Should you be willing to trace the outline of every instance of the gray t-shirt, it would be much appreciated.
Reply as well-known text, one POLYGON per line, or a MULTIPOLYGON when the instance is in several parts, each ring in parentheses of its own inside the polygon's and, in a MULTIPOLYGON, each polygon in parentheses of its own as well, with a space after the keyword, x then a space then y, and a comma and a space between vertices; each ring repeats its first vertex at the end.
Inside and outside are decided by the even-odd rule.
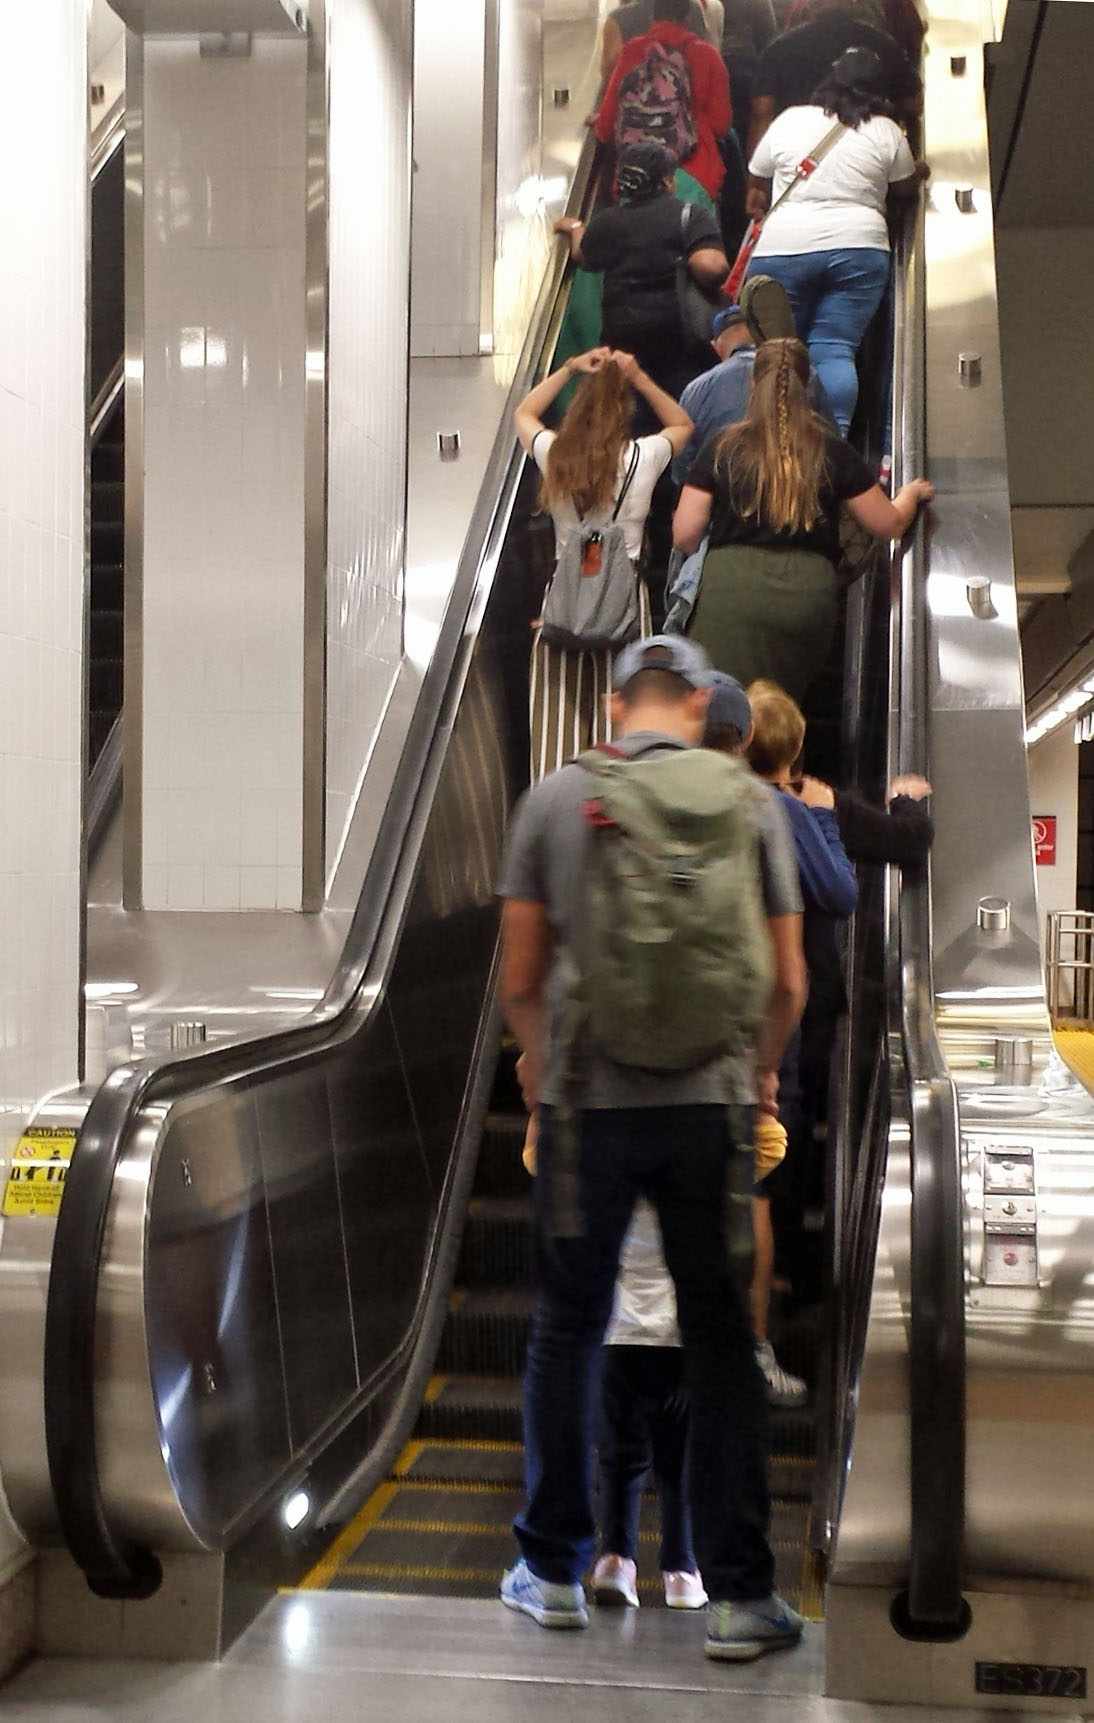
MULTIPOLYGON (((580 766, 572 763, 547 777, 528 792, 516 810, 508 836, 499 890, 502 897, 545 904, 557 948, 571 940, 582 900, 585 847, 592 833, 581 812, 590 792, 590 777, 580 766)), ((743 1047, 724 1058, 684 1072, 661 1073, 617 1065, 590 1048, 577 1105, 591 1109, 755 1102, 753 1047, 743 1047)), ((757 785, 756 812, 763 901, 768 918, 799 913, 802 906, 794 841, 777 797, 757 785)), ((557 1105, 562 1097, 556 1058, 556 1022, 561 1000, 561 978, 555 961, 548 976, 549 1046, 542 1098, 548 1104, 557 1105)), ((668 737, 649 732, 632 735, 615 743, 625 754, 661 753, 687 745, 668 737)))

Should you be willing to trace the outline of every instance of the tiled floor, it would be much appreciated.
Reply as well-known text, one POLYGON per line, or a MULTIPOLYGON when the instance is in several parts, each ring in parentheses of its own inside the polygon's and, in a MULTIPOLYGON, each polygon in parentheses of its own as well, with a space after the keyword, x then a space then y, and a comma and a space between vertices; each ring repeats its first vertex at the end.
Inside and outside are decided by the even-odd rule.
POLYGON ((571 1723, 594 1716, 603 1723, 788 1723, 971 1723, 986 1712, 925 1710, 845 1703, 822 1698, 823 1628, 810 1626, 803 1646, 749 1665, 714 1664, 703 1657, 703 1619, 662 1611, 614 1612, 596 1617, 587 1633, 548 1633, 492 1602, 320 1594, 275 1600, 220 1665, 127 1664, 65 1660, 35 1662, 5 1688, 0 1703, 3 1723, 195 1723, 357 1723, 370 1717, 398 1723, 446 1723, 465 1717, 479 1723, 571 1723))

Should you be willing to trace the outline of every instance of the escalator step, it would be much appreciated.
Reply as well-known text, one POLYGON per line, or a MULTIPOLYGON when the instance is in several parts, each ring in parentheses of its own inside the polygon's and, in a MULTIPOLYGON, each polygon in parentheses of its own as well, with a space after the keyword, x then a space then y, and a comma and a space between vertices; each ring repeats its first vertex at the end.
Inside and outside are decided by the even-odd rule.
POLYGON ((518 1377, 522 1374, 532 1303, 531 1292, 525 1288, 458 1293, 453 1295, 444 1329, 436 1366, 438 1372, 518 1377))
POLYGON ((116 714, 121 708, 123 697, 123 666, 119 660, 104 660, 92 658, 89 667, 89 699, 91 710, 98 712, 111 712, 116 714))
POLYGON ((94 559, 91 574, 91 604, 93 610, 121 611, 124 603, 124 568, 120 558, 94 559))
POLYGON ((418 1438, 440 1437, 452 1440, 500 1440, 520 1442, 522 1434, 522 1387, 519 1379, 458 1375, 434 1378, 420 1412, 415 1432, 418 1438))
POLYGON ((96 563, 100 561, 120 561, 123 555, 124 545, 124 527, 120 521, 102 523, 92 522, 90 535, 92 560, 96 563))
POLYGON ((529 1177, 522 1164, 521 1155, 526 1129, 526 1118, 520 1115, 490 1114, 487 1119, 480 1150, 474 1194, 486 1197, 527 1197, 529 1190, 529 1177))
POLYGON ((120 477, 104 476, 94 473, 91 483, 91 509, 93 522, 97 525, 120 524, 124 523, 124 482, 120 477))
POLYGON ((119 441, 108 441, 102 440, 96 447, 92 455, 91 474, 93 486, 100 478, 106 481, 122 482, 124 478, 124 444, 119 441))
POLYGON ((457 1273, 457 1285, 474 1288, 502 1285, 528 1286, 531 1274, 531 1207, 530 1196, 519 1198, 496 1198, 474 1197, 470 1205, 464 1231, 457 1273))
POLYGON ((89 655, 91 660, 122 661, 124 648, 124 619, 121 610, 92 609, 89 622, 89 655))

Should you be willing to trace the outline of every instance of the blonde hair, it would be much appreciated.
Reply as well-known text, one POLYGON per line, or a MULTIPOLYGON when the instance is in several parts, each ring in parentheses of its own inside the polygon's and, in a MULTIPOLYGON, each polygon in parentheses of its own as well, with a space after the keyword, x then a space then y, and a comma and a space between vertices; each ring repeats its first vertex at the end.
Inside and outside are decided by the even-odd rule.
POLYGON ((771 681, 762 679, 753 682, 746 691, 752 712, 753 734, 745 750, 745 756, 755 772, 763 778, 773 778, 791 767, 800 754, 805 738, 806 722, 800 707, 782 687, 771 681))
POLYGON ((744 418, 724 431, 716 445, 715 466, 728 483, 734 507, 744 518, 754 517, 776 531, 793 533, 811 529, 822 514, 819 491, 825 463, 827 431, 824 422, 809 404, 807 391, 810 375, 809 353, 801 342, 791 337, 764 342, 757 350, 750 398, 744 418))
POLYGON ((568 499, 582 516, 611 503, 618 481, 620 456, 627 442, 631 389, 619 366, 610 360, 595 372, 584 375, 551 446, 539 490, 539 506, 549 511, 568 499))

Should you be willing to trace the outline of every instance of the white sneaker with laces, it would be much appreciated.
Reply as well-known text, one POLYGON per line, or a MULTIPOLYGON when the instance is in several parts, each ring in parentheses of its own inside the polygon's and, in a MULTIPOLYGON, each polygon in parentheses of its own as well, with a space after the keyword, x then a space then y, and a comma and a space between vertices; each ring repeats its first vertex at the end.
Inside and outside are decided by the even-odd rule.
POLYGON ((589 1623, 583 1588, 580 1584, 566 1584, 546 1581, 533 1573, 522 1556, 514 1566, 503 1575, 500 1588, 501 1601, 508 1608, 526 1613, 545 1628, 586 1628, 589 1623))
POLYGON ((701 1608, 707 1603, 707 1596, 699 1573, 692 1571, 664 1571, 662 1575, 664 1587, 665 1601, 668 1608, 693 1610, 701 1608))
POLYGON ((771 1343, 765 1340, 755 1342, 756 1358, 765 1381, 767 1402, 771 1406, 784 1409, 794 1409, 804 1406, 808 1402, 809 1390, 805 1381, 787 1371, 778 1363, 771 1343))
POLYGON ((800 1640, 804 1624, 801 1616, 773 1592, 768 1597, 746 1602, 719 1601, 708 1604, 706 1655, 714 1659, 736 1661, 752 1660, 768 1652, 794 1645, 800 1640))
POLYGON ((635 1561, 609 1552, 601 1557, 594 1568, 591 1584, 596 1603, 600 1606, 616 1607, 625 1606, 638 1608, 640 1602, 636 1587, 637 1569, 635 1561))

